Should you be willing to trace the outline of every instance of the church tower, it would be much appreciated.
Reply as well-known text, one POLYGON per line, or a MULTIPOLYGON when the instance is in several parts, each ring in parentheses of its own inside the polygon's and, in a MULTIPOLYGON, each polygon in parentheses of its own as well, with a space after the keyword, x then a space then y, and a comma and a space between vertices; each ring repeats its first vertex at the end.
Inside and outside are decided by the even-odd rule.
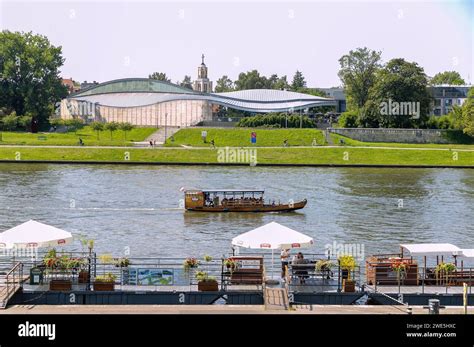
POLYGON ((204 54, 202 54, 202 62, 200 66, 198 68, 198 78, 194 81, 193 88, 195 91, 207 93, 211 93, 212 91, 212 83, 213 82, 208 79, 208 71, 207 67, 204 62, 204 54))

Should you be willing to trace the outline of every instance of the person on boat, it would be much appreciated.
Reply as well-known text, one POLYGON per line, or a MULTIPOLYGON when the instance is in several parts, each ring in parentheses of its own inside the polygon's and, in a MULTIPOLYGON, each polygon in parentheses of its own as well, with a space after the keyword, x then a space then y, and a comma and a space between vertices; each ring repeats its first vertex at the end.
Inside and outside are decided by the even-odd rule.
POLYGON ((306 260, 301 252, 298 252, 296 259, 293 260, 292 265, 294 265, 295 271, 294 269, 294 273, 298 276, 300 284, 304 284, 308 273, 306 269, 304 269, 304 264, 307 264, 307 260, 306 260))
POLYGON ((290 249, 282 249, 280 258, 281 258, 282 267, 281 278, 285 278, 285 271, 288 266, 290 257, 290 249))

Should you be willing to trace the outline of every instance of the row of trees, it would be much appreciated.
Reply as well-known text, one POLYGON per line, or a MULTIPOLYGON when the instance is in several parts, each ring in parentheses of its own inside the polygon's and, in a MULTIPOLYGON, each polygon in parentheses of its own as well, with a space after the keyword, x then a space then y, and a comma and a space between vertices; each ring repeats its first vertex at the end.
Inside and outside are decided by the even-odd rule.
MULTIPOLYGON (((166 82, 171 83, 171 79, 165 74, 167 73, 159 72, 154 72, 148 76, 148 78, 166 82)), ((191 76, 187 75, 185 75, 182 81, 177 81, 176 84, 181 86, 182 87, 192 90, 193 88, 192 83, 191 76)))
MULTIPOLYGON (((428 85, 446 83, 465 84, 457 72, 450 71, 438 74, 430 80, 420 66, 414 62, 409 62, 401 58, 392 59, 385 64, 381 63, 381 52, 374 51, 367 48, 359 48, 341 57, 339 61, 341 67, 338 74, 344 86, 348 111, 340 117, 340 125, 347 127, 376 127, 399 128, 421 128, 433 126, 434 122, 428 118, 433 100, 428 89, 428 85), (416 112, 402 112, 400 105, 409 105, 416 108, 416 112)), ((467 134, 474 121, 467 114, 473 114, 469 109, 472 100, 463 106, 463 111, 466 115, 451 124, 461 126, 467 134)))
POLYGON ((90 125, 93 130, 97 132, 97 138, 100 139, 100 133, 103 131, 109 131, 110 133, 110 139, 112 140, 114 131, 121 130, 124 132, 124 137, 126 140, 127 134, 127 132, 131 131, 131 130, 136 127, 130 123, 127 122, 123 123, 116 122, 112 121, 114 122, 101 123, 103 122, 92 122, 90 125))
POLYGON ((306 80, 302 72, 297 69, 290 84, 286 75, 280 77, 276 74, 273 74, 269 77, 262 75, 256 69, 249 71, 240 73, 237 80, 233 81, 226 75, 223 76, 216 81, 215 92, 225 92, 249 89, 268 89, 289 90, 316 95, 325 96, 325 93, 319 90, 312 88, 307 88, 306 80))
MULTIPOLYGON (((240 73, 237 80, 233 81, 226 75, 223 76, 216 81, 215 92, 226 92, 250 89, 268 89, 289 90, 319 96, 326 96, 326 93, 316 88, 308 88, 306 82, 304 75, 301 71, 296 71, 290 84, 286 75, 280 76, 273 74, 269 77, 260 74, 258 70, 254 70, 240 73)), ((149 75, 149 78, 167 82, 171 82, 171 80, 164 72, 155 72, 149 75)), ((176 84, 189 89, 192 89, 192 81, 190 76, 186 75, 182 81, 177 81, 176 84)))
MULTIPOLYGON (((88 125, 97 133, 97 138, 100 139, 100 132, 105 131, 109 131, 111 140, 113 137, 113 132, 121 129, 124 133, 125 140, 128 132, 135 128, 135 126, 127 122, 123 123, 115 122, 107 122, 107 123, 95 121, 88 125)), ((80 118, 63 119, 59 118, 51 118, 49 121, 52 126, 57 127, 62 126, 66 127, 66 131, 74 131, 75 133, 80 129, 84 127, 85 125, 84 121, 80 118)))

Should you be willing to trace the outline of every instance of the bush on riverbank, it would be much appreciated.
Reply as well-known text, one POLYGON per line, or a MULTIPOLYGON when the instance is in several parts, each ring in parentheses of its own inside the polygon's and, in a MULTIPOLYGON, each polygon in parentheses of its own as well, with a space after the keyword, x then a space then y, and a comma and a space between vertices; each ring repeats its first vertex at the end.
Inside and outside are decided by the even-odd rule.
POLYGON ((268 113, 268 114, 242 118, 237 124, 238 127, 262 127, 285 128, 315 128, 316 126, 315 122, 306 116, 301 116, 296 114, 288 115, 281 113, 268 113))

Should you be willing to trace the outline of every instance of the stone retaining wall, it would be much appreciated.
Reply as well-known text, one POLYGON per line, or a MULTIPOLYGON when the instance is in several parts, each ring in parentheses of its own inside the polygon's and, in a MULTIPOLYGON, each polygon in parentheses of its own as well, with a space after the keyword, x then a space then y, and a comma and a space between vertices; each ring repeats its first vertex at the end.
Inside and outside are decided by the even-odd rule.
POLYGON ((330 132, 351 138, 355 140, 366 142, 384 142, 407 143, 430 143, 443 144, 450 143, 446 135, 448 130, 430 129, 399 129, 377 128, 328 128, 330 132))

